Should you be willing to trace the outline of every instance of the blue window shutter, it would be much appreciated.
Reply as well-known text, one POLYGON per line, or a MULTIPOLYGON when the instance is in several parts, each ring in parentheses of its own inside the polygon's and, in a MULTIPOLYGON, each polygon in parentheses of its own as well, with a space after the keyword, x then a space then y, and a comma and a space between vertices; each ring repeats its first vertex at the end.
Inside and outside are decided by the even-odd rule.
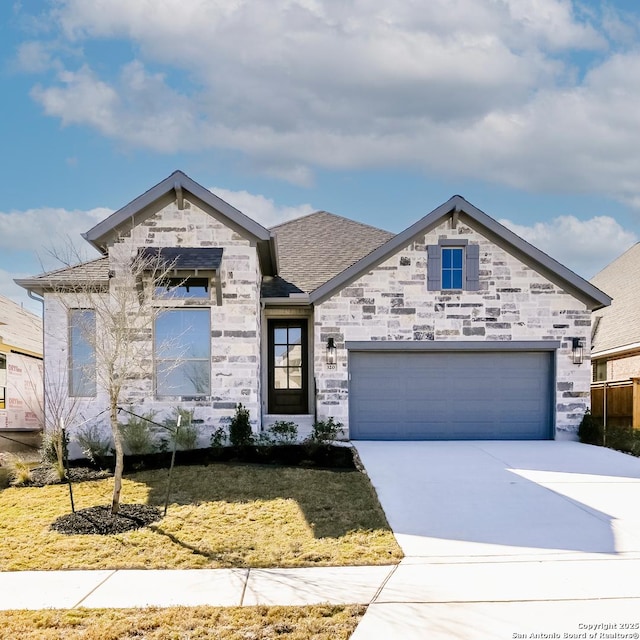
POLYGON ((427 290, 432 291, 439 291, 441 288, 441 247, 438 245, 427 245, 427 290))
POLYGON ((479 274, 479 245, 473 245, 471 244, 466 247, 466 284, 465 289, 471 291, 476 291, 480 289, 479 274))

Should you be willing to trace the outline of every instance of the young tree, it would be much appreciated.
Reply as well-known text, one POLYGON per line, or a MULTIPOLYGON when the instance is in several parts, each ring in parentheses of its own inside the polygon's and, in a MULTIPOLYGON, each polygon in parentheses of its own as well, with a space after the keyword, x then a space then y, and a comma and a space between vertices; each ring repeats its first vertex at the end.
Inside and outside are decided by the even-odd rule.
POLYGON ((148 380, 153 366, 153 330, 155 321, 164 307, 152 304, 155 289, 166 282, 173 266, 164 262, 159 251, 155 254, 138 250, 132 257, 130 247, 116 242, 110 249, 110 257, 98 266, 96 261, 71 267, 77 270, 76 277, 62 281, 52 272, 48 288, 69 319, 70 348, 77 351, 69 355, 69 382, 70 396, 100 395, 105 398, 115 456, 114 480, 111 511, 115 515, 119 511, 124 463, 124 451, 122 434, 118 419, 118 407, 124 404, 135 404, 144 394, 144 380, 148 380))

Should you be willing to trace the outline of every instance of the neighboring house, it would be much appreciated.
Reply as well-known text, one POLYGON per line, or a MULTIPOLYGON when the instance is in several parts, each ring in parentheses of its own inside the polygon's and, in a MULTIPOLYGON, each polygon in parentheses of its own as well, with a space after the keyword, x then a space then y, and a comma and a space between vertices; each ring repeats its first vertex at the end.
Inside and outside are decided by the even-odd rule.
POLYGON ((640 376, 640 243, 637 243, 597 274, 591 281, 596 286, 604 290, 613 297, 611 306, 594 311, 592 319, 592 350, 593 382, 618 381, 640 376))
MULTIPOLYGON (((87 232, 83 237, 106 256, 89 263, 17 282, 45 298, 46 366, 63 371, 83 345, 75 345, 68 315, 56 302, 52 284, 85 280, 105 289, 118 284, 117 256, 136 256, 142 247, 160 249, 175 260, 181 284, 156 321, 155 336, 172 336, 192 358, 164 376, 166 360, 149 345, 149 363, 144 377, 130 382, 136 410, 164 412, 177 405, 193 409, 209 431, 227 422, 239 402, 249 409, 255 431, 282 419, 295 421, 304 435, 315 421, 332 417, 344 424, 345 435, 354 439, 539 439, 572 437, 589 402, 590 361, 576 363, 579 342, 589 354, 592 311, 610 304, 608 296, 456 195, 397 236, 323 211, 266 229, 178 171, 87 232)), ((107 402, 99 387, 75 385, 75 393, 85 394, 83 410, 86 415, 104 410, 107 402)))
MULTIPOLYGON (((0 295, 0 435, 4 431, 40 430, 42 426, 43 385, 42 376, 42 361, 43 345, 42 322, 41 318, 25 310, 18 304, 0 295)), ((5 449, 6 442, 0 437, 0 450, 5 449)))

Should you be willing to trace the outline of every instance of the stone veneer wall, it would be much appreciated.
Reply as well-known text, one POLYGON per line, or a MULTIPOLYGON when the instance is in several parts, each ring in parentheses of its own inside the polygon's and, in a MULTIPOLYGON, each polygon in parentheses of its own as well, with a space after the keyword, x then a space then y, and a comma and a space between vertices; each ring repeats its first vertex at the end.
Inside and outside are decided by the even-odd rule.
POLYGON ((571 337, 582 337, 585 341, 585 355, 590 351, 590 312, 584 304, 469 227, 460 222, 455 230, 446 222, 416 240, 315 308, 315 342, 324 345, 329 336, 334 337, 338 350, 337 370, 329 371, 324 361, 324 349, 316 349, 315 365, 318 419, 334 417, 348 427, 348 363, 344 341, 477 341, 550 340, 563 342, 556 359, 556 429, 571 438, 590 402, 590 363, 587 355, 582 365, 574 365, 571 360, 571 337), (480 291, 456 293, 427 291, 427 246, 445 238, 467 239, 469 244, 480 244, 480 291))
MULTIPOLYGON (((240 402, 249 409, 254 431, 261 422, 259 351, 261 317, 259 296, 261 276, 256 249, 249 240, 185 199, 185 210, 179 210, 174 202, 135 227, 132 231, 110 247, 110 261, 116 272, 109 285, 118 286, 117 264, 135 255, 139 247, 224 247, 220 275, 222 290, 222 304, 218 307, 213 285, 210 301, 175 301, 175 306, 211 306, 211 397, 197 401, 183 401, 178 398, 154 399, 152 343, 149 335, 149 357, 143 373, 128 381, 123 393, 123 404, 131 404, 136 412, 157 411, 156 419, 162 420, 173 407, 195 408, 195 418, 202 419, 200 445, 208 445, 211 432, 220 425, 226 424, 234 412, 236 404, 240 402)), ((55 294, 47 294, 45 304, 45 343, 46 365, 63 377, 66 389, 68 350, 67 339, 68 331, 66 311, 55 294)), ((98 390, 97 398, 80 400, 81 411, 85 419, 97 414, 108 406, 105 391, 98 390)), ((107 426, 107 415, 101 420, 107 426)))

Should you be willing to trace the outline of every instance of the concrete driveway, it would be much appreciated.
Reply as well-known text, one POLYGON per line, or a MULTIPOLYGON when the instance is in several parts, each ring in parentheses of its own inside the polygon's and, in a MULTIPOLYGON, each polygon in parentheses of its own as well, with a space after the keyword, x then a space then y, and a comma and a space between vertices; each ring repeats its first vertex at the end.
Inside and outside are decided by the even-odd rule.
POLYGON ((640 459, 604 449, 571 442, 488 442, 359 442, 355 444, 406 558, 382 587, 354 635, 353 640, 377 638, 411 640, 545 638, 640 638, 640 459))

